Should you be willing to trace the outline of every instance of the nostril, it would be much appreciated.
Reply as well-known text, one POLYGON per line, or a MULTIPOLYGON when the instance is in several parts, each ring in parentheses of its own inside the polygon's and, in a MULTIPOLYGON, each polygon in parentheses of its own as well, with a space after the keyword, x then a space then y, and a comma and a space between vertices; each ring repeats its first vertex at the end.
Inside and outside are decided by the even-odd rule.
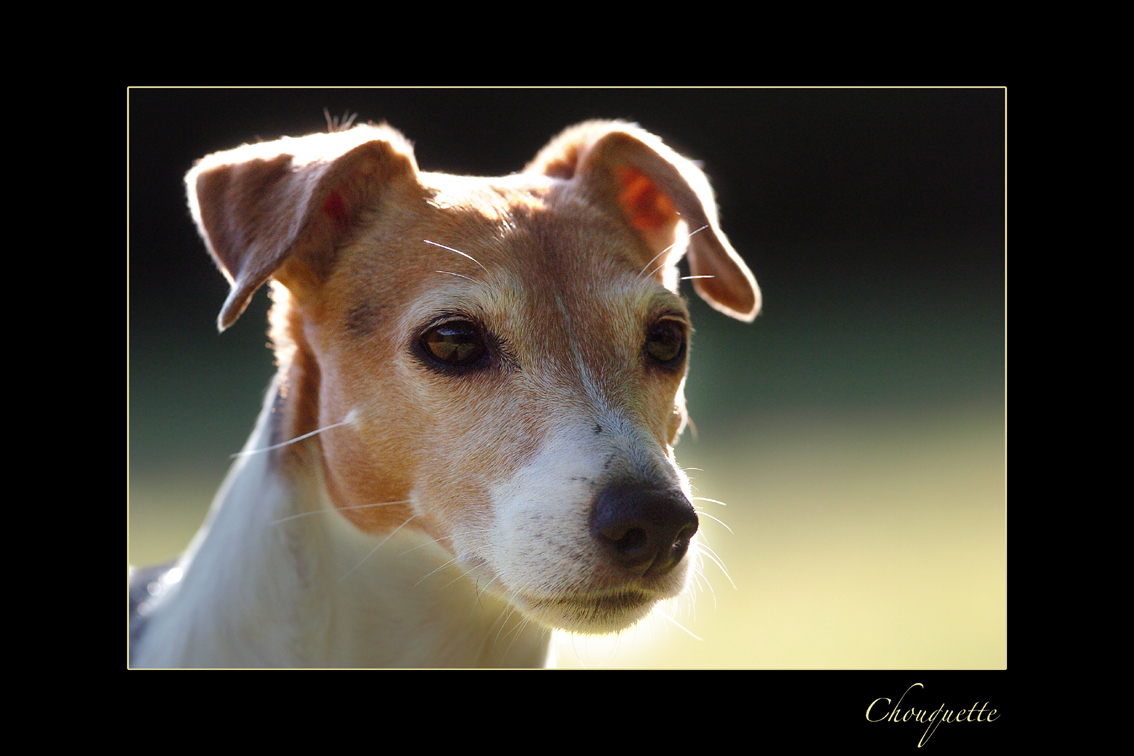
POLYGON ((683 529, 678 535, 673 544, 671 554, 674 563, 680 561, 686 554, 690 545, 692 538, 696 531, 696 525, 683 529))
POLYGON ((680 492, 629 484, 619 484, 606 487, 596 499, 593 515, 593 529, 598 539, 605 547, 614 562, 639 575, 661 575, 671 570, 686 554, 698 526, 696 514, 691 504, 680 492))
POLYGON ((620 553, 627 556, 644 555, 648 552, 650 545, 650 540, 644 528, 632 528, 619 538, 614 540, 614 544, 620 553))

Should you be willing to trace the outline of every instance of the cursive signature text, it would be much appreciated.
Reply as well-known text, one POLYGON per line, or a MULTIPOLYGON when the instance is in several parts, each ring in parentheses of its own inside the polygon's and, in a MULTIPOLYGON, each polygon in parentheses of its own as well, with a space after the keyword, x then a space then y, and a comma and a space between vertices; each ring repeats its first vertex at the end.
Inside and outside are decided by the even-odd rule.
POLYGON ((926 744, 942 723, 993 722, 1000 717, 996 709, 989 709, 989 702, 976 702, 970 708, 946 709, 943 703, 935 710, 914 707, 902 708, 906 696, 915 688, 924 688, 923 683, 913 683, 902 695, 896 704, 891 705, 893 699, 881 697, 871 702, 866 711, 866 719, 870 722, 913 722, 926 726, 918 745, 919 748, 926 744))

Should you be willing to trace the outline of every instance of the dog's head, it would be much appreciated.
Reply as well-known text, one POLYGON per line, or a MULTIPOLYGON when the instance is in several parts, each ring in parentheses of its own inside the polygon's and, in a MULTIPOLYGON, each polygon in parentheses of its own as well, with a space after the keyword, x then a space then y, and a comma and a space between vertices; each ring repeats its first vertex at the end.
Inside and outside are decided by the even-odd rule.
POLYGON ((714 308, 745 321, 755 317, 761 302, 754 278, 720 231, 707 179, 694 165, 639 128, 619 122, 589 122, 568 130, 548 144, 521 174, 492 179, 421 172, 407 142, 389 127, 360 126, 347 131, 246 146, 203 159, 187 176, 191 209, 209 249, 233 286, 218 320, 222 329, 234 323, 257 288, 274 278, 274 332, 283 378, 293 406, 288 433, 296 435, 346 421, 321 436, 323 476, 332 502, 360 531, 382 534, 406 523, 435 537, 486 589, 498 592, 545 624, 577 631, 609 631, 627 626, 686 585, 697 518, 671 450, 686 420, 682 393, 692 324, 678 292, 677 261, 687 255, 694 287, 714 308))

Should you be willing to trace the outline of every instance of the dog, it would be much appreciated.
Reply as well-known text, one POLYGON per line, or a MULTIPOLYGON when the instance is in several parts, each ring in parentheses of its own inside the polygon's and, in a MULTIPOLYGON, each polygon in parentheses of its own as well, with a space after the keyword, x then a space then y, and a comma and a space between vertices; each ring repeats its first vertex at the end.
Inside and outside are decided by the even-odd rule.
POLYGON ((528 667, 553 665, 552 632, 611 633, 630 626, 685 589, 696 560, 698 519, 687 478, 674 461, 673 447, 687 421, 683 395, 692 326, 679 289, 678 260, 687 256, 692 287, 719 312, 752 321, 762 305, 755 278, 720 230, 710 184, 696 165, 635 124, 594 120, 567 129, 543 148, 521 173, 495 179, 422 172, 407 139, 384 123, 247 145, 201 158, 186 177, 191 214, 209 252, 232 286, 217 319, 220 331, 232 326, 261 285, 271 289, 270 335, 278 366, 255 427, 185 554, 172 564, 130 574, 130 665, 137 667, 528 667))

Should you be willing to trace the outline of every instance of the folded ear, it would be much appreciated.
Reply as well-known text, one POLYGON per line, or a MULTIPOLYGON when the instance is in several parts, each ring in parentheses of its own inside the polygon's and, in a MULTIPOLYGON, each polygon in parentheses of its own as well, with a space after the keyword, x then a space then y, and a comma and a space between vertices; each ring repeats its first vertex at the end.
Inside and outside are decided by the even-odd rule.
POLYGON ((740 320, 753 321, 761 306, 760 291, 750 270, 729 243, 718 225, 716 206, 708 180, 697 166, 668 147, 658 138, 633 125, 615 121, 592 121, 567 129, 539 153, 527 170, 586 183, 619 207, 628 224, 640 234, 657 257, 652 264, 658 268, 671 267, 687 252, 695 290, 715 308, 740 320))
POLYGON ((333 261, 334 245, 352 225, 358 211, 392 176, 417 172, 412 148, 400 134, 389 127, 364 125, 345 131, 248 145, 202 158, 186 176, 190 211, 213 258, 232 286, 217 322, 222 331, 237 320, 254 292, 288 261, 298 260, 305 276, 323 276, 333 261))

